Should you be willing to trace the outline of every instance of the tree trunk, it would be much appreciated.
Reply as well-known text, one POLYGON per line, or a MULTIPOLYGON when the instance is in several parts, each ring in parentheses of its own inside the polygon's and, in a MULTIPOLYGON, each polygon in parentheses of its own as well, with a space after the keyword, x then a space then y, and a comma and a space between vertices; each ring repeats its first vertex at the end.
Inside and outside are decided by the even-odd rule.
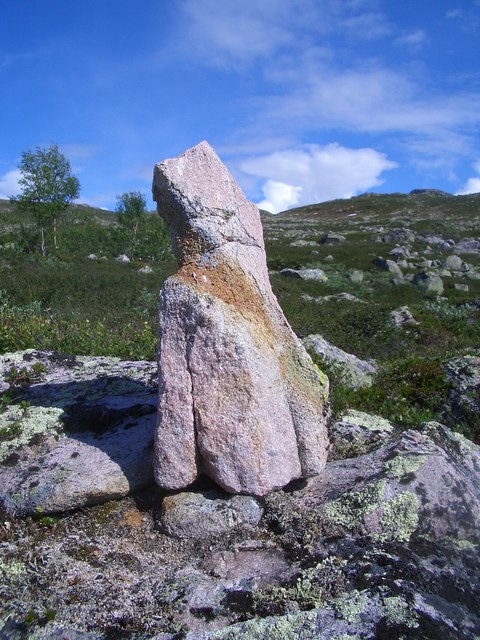
POLYGON ((134 259, 134 256, 136 252, 136 246, 137 234, 139 225, 139 221, 137 219, 134 224, 133 231, 133 238, 132 255, 132 259, 134 259))
POLYGON ((44 228, 43 224, 41 227, 41 250, 42 256, 46 256, 45 236, 44 228))
POLYGON ((53 219, 53 237, 54 247, 56 251, 58 249, 57 242, 57 218, 56 215, 53 219))

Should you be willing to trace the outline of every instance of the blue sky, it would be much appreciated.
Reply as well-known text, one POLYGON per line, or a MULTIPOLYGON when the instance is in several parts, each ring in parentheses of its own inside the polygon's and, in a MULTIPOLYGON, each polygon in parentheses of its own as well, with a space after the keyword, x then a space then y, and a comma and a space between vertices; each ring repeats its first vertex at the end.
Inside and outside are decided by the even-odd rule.
POLYGON ((480 191, 480 0, 414 0, 50 0, 2 0, 0 23, 0 198, 17 193, 18 166, 22 151, 57 142, 81 182, 81 202, 114 209, 116 194, 139 189, 149 197, 153 165, 205 139, 212 144, 250 199, 273 211, 365 192, 407 192, 414 188, 437 188, 456 193, 480 191))

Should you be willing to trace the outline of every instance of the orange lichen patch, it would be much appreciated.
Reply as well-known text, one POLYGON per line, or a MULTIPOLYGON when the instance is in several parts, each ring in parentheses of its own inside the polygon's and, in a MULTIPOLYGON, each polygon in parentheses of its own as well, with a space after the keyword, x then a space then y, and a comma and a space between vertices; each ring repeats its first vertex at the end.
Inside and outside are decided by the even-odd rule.
POLYGON ((188 284, 203 293, 220 299, 225 303, 234 307, 247 319, 251 321, 255 318, 264 324, 266 328, 272 329, 270 316, 255 282, 251 280, 239 266, 223 261, 214 266, 200 266, 192 261, 182 266, 175 276, 182 278, 188 284))
POLYGON ((125 512, 122 518, 121 524, 123 525, 130 526, 136 528, 140 528, 142 524, 142 516, 141 512, 136 509, 132 508, 125 512))

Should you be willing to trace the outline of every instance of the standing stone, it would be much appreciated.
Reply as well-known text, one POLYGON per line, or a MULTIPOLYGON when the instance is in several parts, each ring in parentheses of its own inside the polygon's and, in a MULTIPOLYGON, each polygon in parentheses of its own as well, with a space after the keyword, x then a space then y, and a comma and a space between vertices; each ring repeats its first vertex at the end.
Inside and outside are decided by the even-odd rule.
POLYGON ((284 317, 269 283, 260 217, 257 207, 248 201, 208 143, 203 142, 176 158, 167 160, 154 167, 153 196, 160 214, 169 225, 173 249, 179 263, 179 271, 165 282, 160 295, 159 346, 159 406, 154 463, 156 481, 162 488, 179 489, 190 484, 204 472, 228 492, 262 495, 286 485, 293 479, 319 474, 325 464, 328 446, 326 424, 329 379, 316 368, 284 317))

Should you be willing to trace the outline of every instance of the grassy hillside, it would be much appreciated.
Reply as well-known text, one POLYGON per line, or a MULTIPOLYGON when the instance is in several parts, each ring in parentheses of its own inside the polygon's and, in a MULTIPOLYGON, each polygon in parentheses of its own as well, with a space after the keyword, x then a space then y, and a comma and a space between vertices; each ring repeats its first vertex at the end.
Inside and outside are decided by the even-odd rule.
MULTIPOLYGON (((299 336, 319 334, 338 347, 361 358, 374 358, 381 370, 373 387, 355 391, 341 382, 337 371, 318 361, 330 375, 333 388, 333 410, 339 413, 348 406, 382 414, 400 427, 416 426, 420 421, 443 416, 443 403, 450 391, 443 366, 451 357, 475 352, 480 346, 479 321, 480 289, 480 253, 461 254, 468 271, 456 271, 442 277, 444 290, 440 297, 416 285, 410 280, 421 271, 440 273, 447 257, 456 253, 456 242, 480 236, 480 194, 456 197, 439 191, 421 191, 408 194, 368 195, 298 208, 275 216, 262 213, 271 284, 288 319, 299 336), (409 229, 413 234, 401 279, 375 265, 374 260, 380 256, 401 262, 401 257, 389 257, 389 252, 401 243, 388 237, 390 230, 409 229), (284 277, 282 268, 321 268, 329 279, 324 283, 284 277), (397 328, 390 321, 391 312, 407 305, 418 324, 397 328), (324 242, 327 233, 339 234, 345 238, 332 244, 324 242), (351 271, 362 271, 363 281, 352 281, 351 271), (438 244, 438 239, 452 240, 452 246, 438 244), (355 302, 339 294, 348 294, 361 300, 355 302)), ((36 346, 70 353, 116 355, 128 358, 155 358, 158 292, 165 278, 177 269, 167 246, 166 230, 158 216, 150 216, 133 261, 124 265, 114 259, 121 253, 130 254, 129 237, 117 224, 116 214, 88 207, 72 206, 59 227, 59 249, 43 260, 35 250, 36 230, 31 220, 11 210, 10 203, 0 200, 0 352, 36 346), (147 265, 151 273, 139 271, 147 265)), ((478 440, 480 432, 478 415, 467 415, 451 425, 478 440)))

